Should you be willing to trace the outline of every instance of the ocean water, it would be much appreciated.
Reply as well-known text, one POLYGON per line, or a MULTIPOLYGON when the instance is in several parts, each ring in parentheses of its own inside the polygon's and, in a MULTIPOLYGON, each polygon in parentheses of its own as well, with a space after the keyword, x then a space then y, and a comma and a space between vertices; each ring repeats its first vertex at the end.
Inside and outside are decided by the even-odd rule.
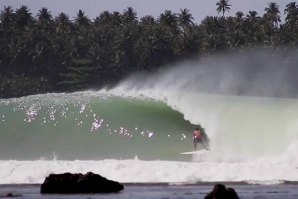
MULTIPOLYGON (((237 95, 232 92, 223 92, 227 88, 235 88, 236 79, 231 80, 232 75, 219 75, 220 78, 207 83, 207 78, 197 81, 197 77, 210 74, 203 70, 183 66, 160 72, 154 75, 138 75, 130 77, 113 89, 70 93, 54 93, 7 99, 0 99, 0 184, 18 189, 20 184, 28 184, 30 190, 35 190, 32 197, 39 197, 33 185, 42 183, 45 177, 51 173, 74 172, 86 173, 90 171, 122 183, 135 183, 138 190, 141 183, 191 184, 216 182, 220 181, 232 183, 246 182, 251 185, 239 187, 240 192, 245 193, 243 198, 266 198, 262 196, 258 197, 256 193, 266 194, 277 193, 289 194, 286 198, 293 198, 298 178, 298 159, 297 155, 298 145, 298 99, 250 95, 237 95), (192 151, 192 130, 199 125, 203 127, 209 140, 210 150, 201 149, 196 155, 181 155, 182 152, 192 151), (206 86, 212 88, 212 85, 222 92, 206 92, 198 88, 206 86), (281 187, 281 191, 273 191, 281 187)), ((152 198, 166 198, 171 190, 182 190, 183 194, 176 198, 197 198, 198 194, 212 188, 200 185, 196 193, 196 187, 188 186, 161 186, 160 195, 152 198)), ((158 186, 145 186, 148 193, 152 187, 159 191, 158 186)), ((128 192, 124 192, 123 198, 127 197, 128 192)), ((135 188, 131 185, 128 190, 135 188)), ((98 196, 85 196, 93 198, 98 196)))
MULTIPOLYGON (((298 101, 294 99, 285 99, 204 95, 172 97, 161 101, 164 96, 156 94, 162 98, 158 101, 152 94, 150 99, 147 93, 134 95, 128 92, 120 93, 126 89, 119 86, 118 90, 108 91, 73 93, 69 94, 51 94, 31 96, 22 98, 1 100, 0 169, 0 183, 4 184, 15 183, 41 183, 48 174, 63 172, 85 172, 92 171, 121 182, 166 182, 189 183, 217 181, 237 181, 272 183, 279 183, 285 181, 297 181, 298 177, 297 144, 297 116, 298 101), (183 155, 179 153, 192 150, 192 129, 198 124, 203 126, 210 141, 210 150, 200 150, 196 155, 183 155)), ((161 94, 166 95, 165 91, 161 94)))
MULTIPOLYGON (((167 198, 178 199, 203 199, 207 193, 208 193, 213 189, 213 185, 208 184, 184 185, 151 184, 125 184, 124 190, 118 193, 112 194, 40 194, 40 185, 36 184, 29 184, 25 185, 0 185, 0 196, 3 196, 8 193, 12 193, 16 196, 26 199, 44 198, 45 199, 76 199, 76 198, 80 199, 84 198, 89 199, 129 199, 133 198, 156 199, 163 199, 167 198)), ((230 184, 226 187, 233 187, 236 191, 238 195, 241 199, 296 199, 298 196, 298 192, 297 185, 278 185, 280 186, 272 185, 254 185, 234 184, 230 184)))

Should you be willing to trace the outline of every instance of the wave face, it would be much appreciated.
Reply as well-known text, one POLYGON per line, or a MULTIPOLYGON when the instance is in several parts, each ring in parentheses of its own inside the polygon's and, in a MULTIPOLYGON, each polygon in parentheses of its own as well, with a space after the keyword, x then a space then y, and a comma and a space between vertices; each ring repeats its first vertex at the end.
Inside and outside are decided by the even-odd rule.
POLYGON ((32 160, 37 159, 49 159, 56 158, 64 160, 97 160, 109 158, 113 158, 122 159, 138 157, 146 160, 153 159, 176 159, 177 154, 188 149, 190 139, 186 139, 191 133, 193 126, 190 122, 184 120, 182 114, 172 109, 163 102, 141 97, 137 98, 116 96, 110 93, 104 92, 82 92, 84 93, 62 94, 54 94, 38 95, 15 99, 2 100, 0 104, 1 114, 0 159, 32 160))
MULTIPOLYGON (((273 63, 259 71, 252 71, 241 65, 244 59, 229 57, 229 62, 219 59, 211 61, 183 63, 174 68, 164 70, 152 75, 139 74, 131 77, 112 90, 90 91, 68 94, 53 94, 39 95, 0 101, 0 131, 0 165, 3 171, 0 175, 1 183, 24 183, 42 182, 43 177, 52 172, 81 172, 93 171, 120 182, 182 182, 189 183, 201 181, 244 181, 266 183, 264 182, 298 181, 298 159, 296 153, 298 149, 298 99, 276 97, 282 93, 289 96, 293 89, 290 83, 282 83, 287 77, 287 73, 276 66, 279 62, 273 63), (210 151, 203 150, 191 157, 180 153, 192 150, 191 131, 198 125, 202 125, 210 140, 210 151), (245 77, 249 73, 249 81, 245 77)), ((260 63, 268 60, 259 59, 260 63)))
POLYGON ((213 155, 217 155, 219 158, 246 159, 281 154, 297 139, 298 120, 296 116, 298 109, 298 100, 293 99, 246 97, 188 93, 183 91, 175 92, 170 89, 152 90, 133 90, 119 87, 112 91, 88 92, 68 94, 54 94, 38 95, 15 99, 2 100, 0 104, 1 112, 0 159, 30 160, 35 159, 52 159, 53 157, 65 160, 97 160, 109 158, 132 158, 137 157, 148 160, 160 159, 169 160, 185 160, 185 158, 177 157, 179 153, 192 150, 191 131, 198 123, 204 127, 211 142, 213 155))

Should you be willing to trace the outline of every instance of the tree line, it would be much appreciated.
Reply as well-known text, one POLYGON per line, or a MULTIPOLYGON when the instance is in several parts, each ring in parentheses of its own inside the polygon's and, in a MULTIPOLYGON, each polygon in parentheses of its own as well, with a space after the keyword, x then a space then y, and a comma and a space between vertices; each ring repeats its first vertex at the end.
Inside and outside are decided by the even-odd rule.
POLYGON ((226 17, 225 13, 232 9, 227 0, 220 0, 217 4, 217 10, 222 16, 208 16, 197 24, 188 9, 181 9, 179 13, 174 13, 167 9, 156 18, 149 15, 138 18, 137 13, 133 8, 129 7, 121 13, 105 11, 101 13, 93 20, 89 19, 83 10, 79 10, 76 16, 72 21, 66 13, 61 13, 54 17, 47 8, 41 8, 34 17, 29 8, 24 6, 14 10, 9 6, 2 8, 0 16, 0 98, 23 96, 37 93, 75 91, 86 89, 100 88, 104 86, 112 86, 131 73, 140 71, 151 72, 177 61, 211 55, 218 52, 236 51, 258 48, 269 48, 284 52, 288 50, 297 48, 298 40, 298 5, 294 2, 288 4, 284 10, 285 16, 285 22, 281 22, 279 6, 275 3, 269 3, 261 15, 254 10, 247 13, 237 12, 235 16, 226 17))

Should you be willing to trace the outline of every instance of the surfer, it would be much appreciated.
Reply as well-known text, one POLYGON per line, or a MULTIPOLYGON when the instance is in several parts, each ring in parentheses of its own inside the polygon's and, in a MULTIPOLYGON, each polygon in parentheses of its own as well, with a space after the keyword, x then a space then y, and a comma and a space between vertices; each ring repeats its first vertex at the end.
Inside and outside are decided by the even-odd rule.
POLYGON ((196 152, 197 144, 198 143, 200 143, 198 142, 202 143, 202 134, 199 128, 195 128, 193 132, 193 139, 194 149, 196 152))

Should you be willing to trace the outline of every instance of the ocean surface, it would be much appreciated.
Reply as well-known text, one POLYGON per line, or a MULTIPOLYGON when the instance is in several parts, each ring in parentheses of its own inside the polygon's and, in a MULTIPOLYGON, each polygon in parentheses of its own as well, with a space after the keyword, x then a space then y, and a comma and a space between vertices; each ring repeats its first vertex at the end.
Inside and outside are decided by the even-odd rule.
MULTIPOLYGON (((153 184, 124 184, 124 190, 118 193, 112 194, 40 194, 40 185, 36 184, 28 184, 26 185, 0 185, 0 197, 5 195, 8 193, 13 193, 15 197, 26 199, 35 199, 39 198, 50 199, 116 199, 169 199, 202 199, 213 189, 213 185, 208 184, 184 185, 153 184)), ((226 187, 233 187, 241 199, 297 199, 298 195, 298 185, 259 185, 230 184, 226 187)))
MULTIPOLYGON (((221 181, 226 182, 243 182, 251 184, 239 186, 240 193, 246 198, 266 198, 258 195, 280 193, 289 194, 286 198, 294 198, 298 173, 298 116, 298 99, 249 95, 237 95, 232 92, 223 92, 225 88, 234 88, 235 79, 229 81, 223 76, 219 79, 206 83, 207 79, 202 76, 202 71, 178 67, 167 71, 162 71, 154 75, 138 75, 130 77, 113 89, 94 91, 85 91, 73 93, 54 93, 7 99, 0 99, 0 180, 1 188, 10 187, 15 190, 29 190, 29 198, 39 197, 36 184, 42 183, 45 177, 51 173, 74 172, 86 173, 90 171, 122 183, 137 183, 136 187, 130 185, 127 190, 133 190, 134 194, 139 194, 139 183, 197 184, 221 181), (203 127, 209 141, 210 150, 205 150, 202 146, 196 155, 182 155, 181 153, 193 150, 192 141, 192 130, 199 125, 203 127), (216 84, 217 93, 209 93, 199 89, 206 86, 211 88, 216 84), (201 76, 204 81, 196 79, 201 76)), ((166 198, 169 193, 178 193, 177 198, 197 198, 211 187, 201 186, 190 186, 147 186, 146 190, 160 191, 160 195, 152 198, 166 198)), ((127 198, 130 191, 120 193, 121 198, 127 198)), ((96 198, 95 194, 86 198, 96 198)))

